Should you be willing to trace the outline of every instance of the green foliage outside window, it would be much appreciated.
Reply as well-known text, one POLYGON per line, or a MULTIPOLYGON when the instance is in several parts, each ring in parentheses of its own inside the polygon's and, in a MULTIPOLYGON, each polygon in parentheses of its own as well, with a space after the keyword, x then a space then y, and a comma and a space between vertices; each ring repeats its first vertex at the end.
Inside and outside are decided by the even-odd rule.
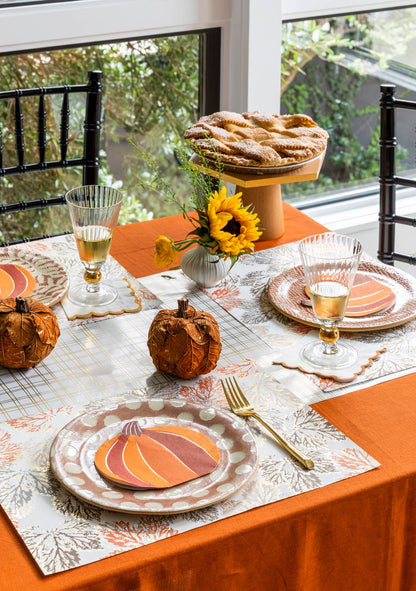
MULTIPOLYGON (((128 223, 177 213, 177 206, 150 189, 151 177, 146 161, 142 161, 133 145, 138 145, 156 158, 165 182, 184 204, 189 206, 192 190, 175 154, 175 145, 182 140, 184 130, 198 118, 199 35, 180 35, 172 37, 116 43, 22 55, 0 57, 0 89, 20 87, 85 83, 89 69, 103 70, 104 112, 100 182, 121 188, 126 194, 119 223, 128 223)), ((409 44, 416 36, 414 8, 284 24, 282 47, 282 112, 307 112, 331 135, 324 167, 317 182, 283 185, 286 200, 310 199, 315 194, 361 184, 378 175, 378 94, 361 109, 356 106, 357 96, 377 68, 387 68, 408 51, 409 44), (358 132, 365 126, 367 139, 364 143, 358 132)), ((2 203, 60 194, 81 183, 81 172, 53 171, 47 174, 15 176, 0 180, 0 199, 2 203)), ((37 234, 71 230, 66 209, 58 207, 36 212, 26 212, 3 223, 0 229, 0 240, 21 238, 31 233, 33 226, 37 234)), ((82 150, 82 131, 84 107, 75 96, 71 96, 71 156, 82 150)), ((4 161, 6 166, 14 142, 12 113, 0 106, 0 127, 4 143, 4 161)), ((49 156, 59 155, 59 107, 51 98, 54 116, 49 122, 51 130, 48 142, 49 156)), ((25 142, 28 154, 36 154, 34 109, 25 111, 25 142)), ((406 157, 403 148, 398 156, 406 157)))
MULTIPOLYGON (((312 198, 316 194, 377 182, 379 167, 379 127, 378 123, 379 101, 378 83, 390 81, 382 78, 382 71, 388 77, 388 67, 398 67, 393 61, 408 52, 409 44, 416 36, 416 27, 413 8, 377 13, 338 17, 285 24, 283 28, 281 102, 283 112, 310 114, 318 124, 329 132, 328 148, 323 168, 318 180, 311 183, 299 183, 282 186, 282 193, 287 200, 295 201, 312 198), (357 108, 357 97, 362 89, 370 80, 375 80, 373 91, 365 108, 357 108), (368 139, 364 144, 359 136, 365 128, 368 139)), ((397 153, 398 164, 407 157, 406 148, 399 147, 397 153)), ((407 89, 400 89, 401 97, 407 93, 407 89)), ((411 68, 407 68, 407 76, 412 76, 411 68)))
MULTIPOLYGON (((176 138, 182 138, 184 130, 197 119, 199 40, 197 34, 52 51, 33 54, 0 57, 0 89, 86 83, 88 70, 97 69, 103 70, 103 122, 100 182, 122 188, 125 197, 119 223, 127 223, 176 213, 175 207, 151 192, 143 191, 143 182, 149 174, 144 163, 140 163, 130 139, 155 154, 167 182, 185 199, 188 191, 187 182, 177 170, 177 161, 172 147, 176 138)), ((82 183, 81 171, 59 170, 46 173, 18 175, 0 179, 0 201, 5 203, 64 194, 69 189, 82 183)), ((53 233, 71 230, 66 208, 55 207, 45 210, 29 211, 2 221, 0 240, 17 239, 34 234, 53 233)), ((85 106, 76 95, 70 95, 70 125, 71 141, 68 157, 82 154, 82 132, 85 106)), ((4 152, 3 158, 4 166, 15 164, 13 114, 4 104, 0 113, 0 129, 2 133, 4 152)), ((24 115, 27 162, 33 155, 37 161, 36 132, 37 102, 28 106, 25 99, 24 115)), ((48 119, 48 137, 47 158, 59 156, 59 133, 60 105, 55 103, 51 98, 53 117, 48 119)))

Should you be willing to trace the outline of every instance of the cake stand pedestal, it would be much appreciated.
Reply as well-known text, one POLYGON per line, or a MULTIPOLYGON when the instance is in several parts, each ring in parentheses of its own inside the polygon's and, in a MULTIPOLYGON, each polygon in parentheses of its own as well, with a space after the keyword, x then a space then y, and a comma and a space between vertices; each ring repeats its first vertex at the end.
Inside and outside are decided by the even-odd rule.
POLYGON ((242 201, 245 206, 253 205, 256 212, 260 219, 260 225, 263 231, 260 240, 267 240, 276 239, 284 234, 284 221, 281 194, 281 184, 317 180, 326 154, 324 152, 316 158, 296 168, 276 173, 276 167, 273 173, 251 174, 240 172, 245 167, 230 166, 224 165, 224 169, 220 173, 215 169, 203 165, 201 160, 197 155, 193 155, 191 160, 195 166, 204 173, 236 185, 236 193, 242 192, 242 201))

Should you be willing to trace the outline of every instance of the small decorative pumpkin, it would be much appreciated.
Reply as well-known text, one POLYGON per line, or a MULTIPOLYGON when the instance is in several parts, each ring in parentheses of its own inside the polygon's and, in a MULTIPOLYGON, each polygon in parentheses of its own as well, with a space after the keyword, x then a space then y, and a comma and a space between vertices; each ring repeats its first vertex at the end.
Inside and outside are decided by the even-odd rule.
POLYGON ((215 368, 221 352, 221 343, 218 323, 212 315, 206 312, 196 310, 188 304, 188 299, 183 298, 178 301, 178 310, 161 310, 154 319, 150 327, 148 337, 148 348, 157 369, 187 379, 195 378, 199 375, 208 373, 215 368))
POLYGON ((0 301, 0 365, 10 368, 23 368, 34 367, 48 355, 54 347, 60 334, 60 331, 56 315, 50 308, 33 298, 16 297, 0 301))

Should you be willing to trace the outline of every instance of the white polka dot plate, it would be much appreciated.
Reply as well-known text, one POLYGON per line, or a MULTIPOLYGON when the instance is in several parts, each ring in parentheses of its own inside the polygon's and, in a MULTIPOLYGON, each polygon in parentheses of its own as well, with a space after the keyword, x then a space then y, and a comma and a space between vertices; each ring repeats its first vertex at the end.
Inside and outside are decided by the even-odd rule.
POLYGON ((188 402, 181 399, 137 399, 96 411, 88 412, 73 419, 58 433, 51 447, 50 454, 51 467, 59 482, 73 494, 84 501, 105 509, 134 514, 174 514, 202 508, 230 497, 246 484, 256 471, 258 458, 256 442, 243 420, 222 409, 188 402), (124 424, 137 419, 143 428, 166 424, 184 426, 199 431, 212 439, 220 450, 220 461, 214 472, 175 487, 142 491, 130 490, 113 485, 100 476, 94 465, 95 453, 104 442, 121 432, 124 424))

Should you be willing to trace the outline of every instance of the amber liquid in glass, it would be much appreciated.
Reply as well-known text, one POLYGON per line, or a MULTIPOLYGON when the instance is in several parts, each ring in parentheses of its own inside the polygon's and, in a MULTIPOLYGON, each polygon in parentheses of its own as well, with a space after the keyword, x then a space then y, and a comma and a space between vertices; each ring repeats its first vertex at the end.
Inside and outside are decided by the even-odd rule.
POLYGON ((76 229, 75 236, 80 257, 83 262, 90 264, 95 264, 104 263, 108 254, 112 237, 112 232, 109 228, 102 226, 96 226, 92 225, 76 229))
POLYGON ((310 287, 310 295, 314 310, 317 317, 322 320, 341 321, 344 317, 349 297, 349 289, 344 285, 335 281, 321 281, 310 287))

